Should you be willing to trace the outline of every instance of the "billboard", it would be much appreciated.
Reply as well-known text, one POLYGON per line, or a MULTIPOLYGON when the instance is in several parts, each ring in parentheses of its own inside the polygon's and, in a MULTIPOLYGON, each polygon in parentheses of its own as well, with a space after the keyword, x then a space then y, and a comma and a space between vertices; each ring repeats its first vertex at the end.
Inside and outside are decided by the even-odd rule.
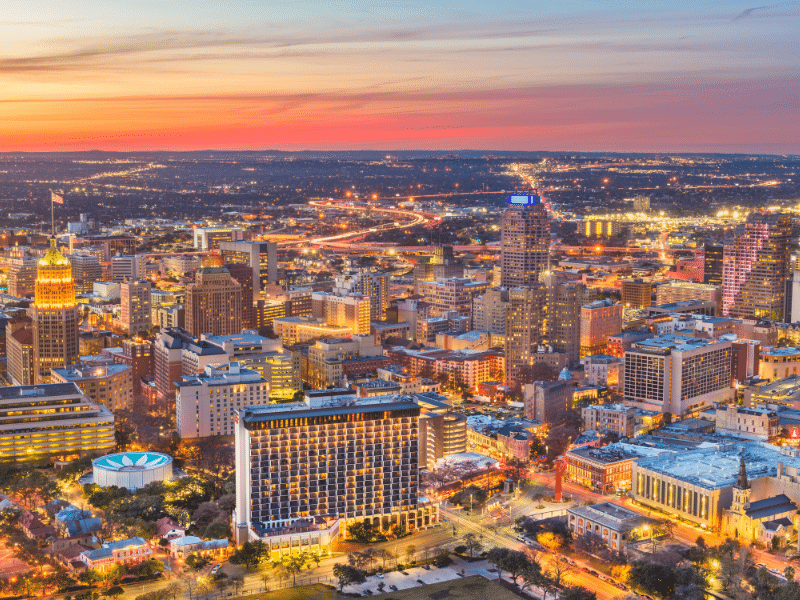
POLYGON ((540 203, 540 196, 535 194, 528 195, 526 194, 516 194, 509 196, 509 204, 513 205, 522 206, 528 206, 535 205, 540 203))

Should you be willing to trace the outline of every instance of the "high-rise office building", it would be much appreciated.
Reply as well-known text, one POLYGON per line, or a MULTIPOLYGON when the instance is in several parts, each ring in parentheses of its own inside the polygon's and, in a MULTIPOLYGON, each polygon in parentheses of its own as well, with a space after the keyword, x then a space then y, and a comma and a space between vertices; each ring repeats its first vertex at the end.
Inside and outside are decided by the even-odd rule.
POLYGON ((225 241, 239 241, 243 240, 243 230, 233 227, 209 227, 205 228, 195 228, 193 232, 194 234, 194 247, 199 250, 215 250, 220 248, 220 244, 225 241))
POLYGON ((0 430, 0 461, 16 465, 48 458, 62 458, 90 453, 104 454, 116 448, 114 432, 114 417, 106 407, 94 403, 73 383, 57 383, 44 385, 0 387, 0 419, 3 424, 0 430))
POLYGON ((472 306, 472 329, 479 331, 490 331, 500 333, 505 333, 507 311, 509 304, 509 291, 505 288, 490 288, 481 295, 474 298, 472 306))
POLYGON ((474 299, 488 290, 490 283, 482 282, 467 278, 451 278, 445 279, 419 282, 418 287, 420 294, 429 307, 429 316, 438 316, 451 311, 457 311, 459 315, 471 318, 472 307, 474 299))
POLYGON ((513 195, 509 198, 510 205, 504 212, 502 224, 501 255, 501 286, 512 287, 532 285, 538 282, 541 275, 548 269, 550 237, 550 219, 546 208, 539 195, 513 195))
POLYGON ((633 308, 648 308, 652 303, 652 283, 646 280, 638 279, 627 279, 622 281, 621 290, 621 299, 624 307, 633 308))
POLYGON ((142 262, 139 256, 135 255, 119 255, 111 257, 111 272, 112 274, 111 281, 115 283, 121 283, 127 280, 137 280, 142 278, 143 274, 141 270, 142 262))
POLYGON ((608 299, 604 300, 597 300, 581 307, 580 336, 580 358, 592 355, 605 353, 609 336, 619 334, 622 330, 622 304, 608 299))
POLYGON ((35 383, 49 383, 51 369, 78 363, 79 353, 78 324, 79 315, 75 297, 75 291, 70 262, 57 250, 55 238, 51 238, 48 253, 38 261, 34 303, 29 310, 33 323, 35 383))
POLYGON ((438 246, 434 249, 434 255, 421 257, 416 262, 413 273, 416 286, 421 281, 426 281, 464 276, 464 268, 462 262, 455 259, 452 246, 448 245, 438 246))
POLYGON ((249 265, 252 270, 252 283, 253 301, 257 301, 260 297, 266 286, 276 283, 278 278, 277 265, 277 244, 273 242, 231 241, 220 241, 219 246, 223 260, 227 265, 232 263, 249 265))
POLYGON ((761 318, 782 321, 784 317, 786 288, 790 272, 791 217, 787 214, 755 212, 748 215, 742 234, 737 236, 731 244, 726 244, 724 250, 723 283, 723 315, 738 318, 761 318))
POLYGON ((369 297, 363 294, 356 293, 345 296, 337 296, 323 292, 314 292, 312 296, 312 316, 316 318, 323 318, 328 325, 341 326, 350 328, 354 334, 370 334, 370 325, 371 301, 369 297))
POLYGON ((101 280, 101 268, 99 259, 96 255, 87 253, 75 253, 68 256, 72 266, 73 277, 77 294, 89 294, 93 292, 93 283, 101 280))
POLYGON ((506 382, 518 381, 525 368, 533 365, 540 345, 545 344, 545 330, 547 295, 547 289, 542 283, 529 287, 516 287, 509 290, 509 303, 505 330, 506 338, 506 382))
POLYGON ((552 281, 547 289, 547 307, 546 338, 554 351, 565 354, 567 364, 576 364, 581 357, 580 352, 581 307, 595 299, 596 293, 581 284, 563 283, 552 281))
POLYGON ((435 508, 425 514, 418 504, 419 467, 418 426, 420 407, 410 397, 380 396, 355 399, 349 390, 321 390, 307 393, 305 402, 244 408, 239 410, 236 421, 236 509, 233 517, 236 539, 239 543, 261 539, 269 543, 273 537, 300 523, 309 528, 311 538, 335 526, 345 534, 350 524, 367 520, 381 529, 391 529, 395 524, 410 532, 431 525, 436 519, 435 508), (336 522, 325 522, 327 516, 336 522))
POLYGON ((573 393, 574 388, 571 381, 559 379, 555 381, 538 381, 524 386, 524 413, 526 418, 550 425, 557 424, 563 421, 572 405, 573 393))
POLYGON ((154 368, 153 345, 151 341, 138 339, 122 340, 122 353, 114 353, 113 358, 115 363, 126 365, 131 367, 132 375, 132 392, 134 398, 143 393, 142 384, 142 380, 147 377, 154 375, 154 368))
POLYGON ((206 333, 214 335, 222 335, 235 334, 241 332, 242 287, 231 276, 225 268, 221 266, 218 258, 206 257, 202 266, 197 273, 195 283, 187 286, 186 293, 186 328, 196 336, 206 333))
POLYGON ((133 398, 132 371, 131 367, 121 364, 102 365, 100 366, 87 363, 80 363, 63 368, 56 368, 51 370, 51 379, 53 383, 74 383, 95 403, 104 405, 113 413, 131 408, 133 398))
POLYGON ((712 244, 706 243, 704 249, 704 276, 703 283, 713 285, 722 286, 723 270, 723 258, 724 244, 712 244))
POLYGON ((254 298, 257 294, 257 285, 254 289, 254 278, 253 270, 248 264, 238 263, 226 263, 225 267, 236 282, 240 284, 242 291, 241 311, 242 317, 242 329, 253 329, 259 326, 257 315, 257 305, 254 301, 254 298))
POLYGON ((385 319, 386 308, 388 307, 389 289, 389 275, 384 273, 372 273, 363 269, 358 271, 353 271, 336 276, 333 291, 335 295, 344 296, 354 293, 360 293, 369 297, 371 306, 371 319, 376 321, 385 319))
POLYGON ((130 335, 135 335, 142 331, 149 332, 152 328, 151 293, 151 283, 147 281, 127 281, 120 284, 121 310, 121 316, 120 320, 125 331, 130 335))
POLYGON ((8 273, 7 277, 8 283, 8 293, 12 296, 21 298, 33 296, 35 289, 35 283, 37 271, 38 257, 29 255, 24 248, 17 248, 8 259, 8 273))
POLYGON ((34 384, 33 333, 32 321, 28 317, 20 316, 6 323, 6 344, 7 372, 13 385, 30 385, 34 384))

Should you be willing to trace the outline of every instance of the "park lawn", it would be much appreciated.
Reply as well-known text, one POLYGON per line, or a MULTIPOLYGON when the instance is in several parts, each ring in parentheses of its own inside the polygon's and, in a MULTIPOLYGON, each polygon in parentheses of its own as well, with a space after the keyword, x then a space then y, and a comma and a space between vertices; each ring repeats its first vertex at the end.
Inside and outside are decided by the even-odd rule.
MULTIPOLYGON (((477 575, 448 581, 380 594, 375 594, 371 597, 386 600, 435 600, 447 598, 447 600, 473 600, 477 598, 490 598, 494 600, 519 600, 520 596, 496 582, 477 575)), ((310 585, 245 596, 236 600, 331 600, 352 597, 352 595, 340 595, 328 587, 318 584, 310 585)))
POLYGON ((347 596, 340 596, 331 587, 320 584, 315 584, 306 586, 290 587, 284 589, 238 597, 237 600, 332 600, 335 598, 343 598, 347 596))

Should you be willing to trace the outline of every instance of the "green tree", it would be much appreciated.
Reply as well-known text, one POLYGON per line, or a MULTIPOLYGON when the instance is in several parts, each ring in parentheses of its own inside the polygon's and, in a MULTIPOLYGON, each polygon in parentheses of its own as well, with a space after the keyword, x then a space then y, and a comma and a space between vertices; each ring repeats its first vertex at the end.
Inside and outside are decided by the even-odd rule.
POLYGON ((476 535, 473 533, 469 533, 464 536, 464 545, 469 553, 470 557, 474 557, 474 553, 482 550, 483 546, 476 535))
POLYGON ((123 595, 125 590, 119 585, 114 585, 105 591, 103 595, 113 598, 117 598, 122 595, 123 595))
POLYGON ((559 595, 560 600, 596 600, 597 596, 595 592, 592 592, 581 586, 568 586, 559 595))
POLYGON ((288 572, 293 578, 293 585, 296 585, 296 576, 303 568, 306 565, 308 558, 304 552, 299 554, 293 554, 283 561, 283 564, 288 572))
POLYGON ((339 563, 333 566, 333 573, 339 582, 340 593, 343 592, 343 588, 348 585, 362 583, 367 580, 365 572, 361 570, 346 564, 339 563))
POLYGON ((245 542, 241 547, 236 550, 229 560, 229 562, 235 565, 244 565, 249 570, 259 562, 260 558, 260 552, 258 547, 254 544, 250 542, 245 542))
POLYGON ((784 577, 789 581, 793 581, 796 573, 794 568, 792 566, 788 566, 784 569, 783 573, 784 577))
POLYGON ((511 551, 510 549, 503 547, 495 547, 488 550, 486 557, 489 562, 494 565, 498 572, 498 579, 502 578, 502 573, 505 569, 505 560, 511 551))
POLYGON ((675 591, 675 570, 671 567, 664 565, 642 562, 637 562, 632 565, 628 578, 629 583, 633 587, 639 589, 648 594, 655 595, 665 598, 671 597, 675 591))
POLYGON ((416 552, 416 546, 412 544, 407 545, 405 550, 407 561, 408 562, 412 562, 416 552))

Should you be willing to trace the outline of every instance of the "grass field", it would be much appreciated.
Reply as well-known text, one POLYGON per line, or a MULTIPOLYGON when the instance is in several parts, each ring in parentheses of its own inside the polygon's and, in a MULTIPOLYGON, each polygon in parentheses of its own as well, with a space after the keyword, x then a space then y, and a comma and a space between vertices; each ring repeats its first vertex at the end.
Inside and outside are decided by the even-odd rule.
MULTIPOLYGON (((454 580, 381 594, 374 594, 372 598, 387 600, 473 600, 477 598, 496 600, 519 600, 519 596, 498 584, 479 576, 474 576, 454 580)), ((330 588, 320 585, 312 585, 247 596, 240 600, 333 600, 337 598, 352 597, 347 595, 340 595, 330 588)))

